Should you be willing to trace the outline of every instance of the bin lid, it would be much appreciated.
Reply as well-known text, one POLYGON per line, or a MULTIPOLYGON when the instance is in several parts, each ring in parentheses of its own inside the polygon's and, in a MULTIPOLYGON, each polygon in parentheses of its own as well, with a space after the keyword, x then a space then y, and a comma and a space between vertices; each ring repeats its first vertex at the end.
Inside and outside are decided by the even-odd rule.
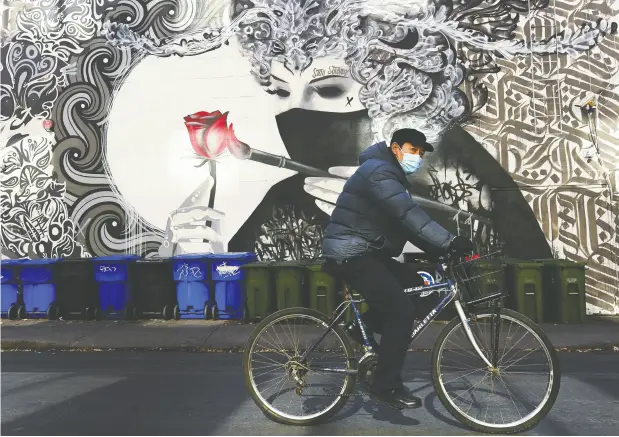
POLYGON ((325 260, 314 260, 316 261, 311 261, 307 263, 306 268, 310 270, 315 272, 322 271, 324 266, 325 260))
POLYGON ((213 259, 236 259, 240 260, 255 259, 257 258, 255 254, 248 252, 228 252, 226 253, 213 253, 207 254, 207 257, 213 259))
POLYGON ((258 262, 254 262, 246 264, 239 266, 243 269, 248 268, 270 268, 275 263, 272 261, 256 261, 258 262))
POLYGON ((40 258, 42 259, 24 260, 23 261, 23 262, 28 264, 29 265, 46 265, 55 263, 59 261, 59 259, 53 258, 40 258))
POLYGON ((278 261, 273 263, 272 266, 282 268, 282 267, 287 268, 306 268, 313 262, 310 260, 292 260, 288 261, 278 261))
POLYGON ((140 258, 140 256, 136 255, 109 255, 111 256, 96 257, 91 259, 95 262, 102 261, 102 262, 119 261, 124 261, 135 260, 140 258))
POLYGON ((136 264, 167 264, 171 262, 171 258, 150 258, 148 259, 140 259, 136 261, 136 264))
POLYGON ((573 261, 565 259, 537 259, 534 261, 541 263, 545 265, 550 265, 564 267, 569 267, 571 266, 576 267, 580 267, 588 265, 586 262, 578 261, 573 261))
POLYGON ((0 262, 1 265, 8 265, 8 266, 20 264, 25 262, 30 261, 27 259, 2 259, 0 262))
POLYGON ((192 259, 203 259, 210 258, 212 254, 210 253, 188 253, 184 254, 174 255, 171 259, 177 260, 192 259))
MULTIPOLYGON (((88 263, 92 262, 93 258, 89 257, 84 258, 78 257, 73 257, 71 258, 61 258, 59 259, 59 263, 63 265, 72 264, 81 264, 88 263)), ((72 268, 75 267, 74 265, 72 268)))
POLYGON ((520 267, 538 267, 542 266, 542 263, 538 260, 524 260, 513 258, 505 258, 507 259, 504 259, 506 265, 514 265, 520 267))

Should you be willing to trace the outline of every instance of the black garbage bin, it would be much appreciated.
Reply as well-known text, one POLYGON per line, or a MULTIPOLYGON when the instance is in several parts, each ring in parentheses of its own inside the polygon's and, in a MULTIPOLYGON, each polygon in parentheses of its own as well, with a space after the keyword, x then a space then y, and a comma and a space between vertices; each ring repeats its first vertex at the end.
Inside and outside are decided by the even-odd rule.
POLYGON ((98 287, 96 283, 93 266, 91 258, 66 258, 61 260, 53 265, 57 293, 56 298, 61 310, 60 316, 69 319, 81 319, 90 320, 95 318, 95 311, 99 306, 99 302, 98 287))
POLYGON ((129 276, 133 282, 133 304, 135 305, 137 317, 144 317, 163 318, 169 321, 173 316, 173 308, 177 305, 176 290, 176 284, 174 281, 172 271, 172 260, 164 258, 153 258, 151 259, 142 259, 130 264, 129 265, 129 276))

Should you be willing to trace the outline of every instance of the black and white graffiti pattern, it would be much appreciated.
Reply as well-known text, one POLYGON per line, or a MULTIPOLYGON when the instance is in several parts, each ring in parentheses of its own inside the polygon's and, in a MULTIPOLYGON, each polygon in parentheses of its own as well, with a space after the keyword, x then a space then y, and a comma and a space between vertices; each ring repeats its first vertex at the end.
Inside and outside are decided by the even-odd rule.
MULTIPOLYGON (((104 154, 105 123, 115 88, 122 86, 123 79, 143 56, 189 56, 217 49, 231 38, 238 37, 258 81, 269 83, 271 61, 278 60, 293 68, 306 68, 312 58, 326 54, 344 57, 354 79, 363 85, 359 98, 370 113, 374 135, 381 140, 400 127, 413 126, 425 132, 431 141, 437 141, 446 128, 476 115, 476 121, 468 128, 515 178, 524 191, 550 242, 561 240, 563 252, 601 264, 596 281, 612 276, 607 270, 617 269, 616 219, 581 205, 582 192, 557 192, 547 186, 567 183, 590 184, 601 179, 604 169, 613 168, 617 145, 611 134, 617 123, 617 93, 607 86, 617 68, 617 36, 608 36, 609 21, 616 18, 618 10, 607 2, 577 1, 553 5, 561 19, 548 35, 531 30, 532 23, 544 30, 542 17, 550 15, 549 0, 430 0, 426 1, 330 0, 285 1, 281 0, 213 0, 39 0, 18 14, 18 31, 2 47, 1 122, 12 130, 29 123, 34 117, 53 118, 56 141, 51 165, 59 177, 25 186, 27 190, 42 189, 41 200, 24 195, 7 197, 6 206, 16 206, 16 213, 5 217, 5 200, 3 196, 3 225, 23 226, 22 242, 11 248, 19 254, 37 253, 36 243, 51 240, 51 223, 60 225, 62 241, 82 229, 87 252, 96 255, 123 252, 148 254, 157 251, 163 232, 144 222, 123 202, 106 173, 104 154), (600 151, 603 161, 597 169, 578 154, 588 141, 585 131, 573 124, 577 118, 572 109, 559 108, 559 115, 551 120, 538 108, 548 106, 549 95, 535 92, 527 97, 528 77, 548 77, 543 58, 555 53, 556 68, 563 71, 562 106, 569 107, 592 83, 605 92, 600 95, 600 151), (42 221, 40 212, 60 211, 51 222, 42 221), (583 242, 574 236, 584 233, 597 235, 596 241, 583 242), (597 46, 606 60, 595 59, 587 53, 597 46), (532 123, 532 117, 546 121, 541 132, 532 123), (543 144, 544 152, 528 154, 534 144, 543 144), (568 218, 583 214, 588 218, 572 224, 568 218), (568 58, 577 67, 568 70, 568 58), (555 128, 562 119, 562 133, 555 128), (58 207, 63 197, 66 210, 58 207), (561 209, 553 207, 558 198, 561 209)), ((38 168, 29 161, 36 146, 21 142, 11 171, 38 168)), ((612 203, 611 195, 602 188, 585 195, 585 205, 612 203)), ((434 195, 454 205, 464 202, 457 193, 445 191, 443 181, 436 182, 434 195)), ((53 257, 78 253, 63 242, 41 252, 53 257)), ((609 311, 616 289, 596 294, 597 306, 609 311)), ((486 208, 481 196, 478 207, 486 208)))
POLYGON ((79 243, 73 223, 69 217, 67 207, 63 199, 66 190, 65 184, 57 181, 52 164, 52 141, 49 137, 43 136, 17 134, 2 150, 2 166, 0 178, 2 189, 0 196, 2 227, 0 229, 0 241, 4 255, 14 258, 26 256, 30 258, 55 258, 67 256, 88 256, 79 243))

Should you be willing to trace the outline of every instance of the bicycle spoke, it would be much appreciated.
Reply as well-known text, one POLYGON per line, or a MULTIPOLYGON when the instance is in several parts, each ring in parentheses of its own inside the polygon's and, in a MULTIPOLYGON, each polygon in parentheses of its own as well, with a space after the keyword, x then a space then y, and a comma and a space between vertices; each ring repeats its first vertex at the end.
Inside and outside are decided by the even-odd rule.
MULTIPOLYGON (((469 343, 461 341, 462 324, 458 324, 446 335, 440 350, 438 368, 441 374, 439 381, 441 390, 458 413, 473 423, 497 429, 507 428, 525 422, 538 413, 548 398, 548 394, 552 387, 552 379, 549 375, 552 365, 548 349, 532 328, 513 316, 501 314, 498 343, 494 346, 499 354, 496 369, 490 369, 479 365, 478 356, 474 361, 470 359, 471 352, 461 346, 469 343), (479 379, 474 375, 485 372, 479 379)), ((492 313, 478 314, 474 330, 475 336, 481 349, 488 353, 488 339, 482 338, 495 332, 490 324, 496 321, 492 313)))
POLYGON ((444 382, 445 385, 456 380, 457 379, 464 378, 464 377, 481 370, 485 370, 485 368, 477 368, 479 369, 475 369, 463 375, 461 375, 455 378, 448 381, 444 382))
POLYGON ((280 416, 295 418, 305 418, 317 415, 333 407, 350 380, 350 375, 314 368, 312 364, 327 368, 349 370, 352 362, 338 334, 333 329, 326 332, 315 349, 306 357, 306 361, 301 361, 309 347, 321 337, 320 332, 325 332, 328 326, 322 321, 303 314, 293 314, 275 320, 261 331, 257 336, 250 356, 251 368, 250 380, 263 405, 280 416), (262 343, 273 349, 273 353, 260 353, 256 348, 262 343), (312 334, 316 330, 316 337, 312 340, 312 334), (303 400, 312 399, 309 403, 303 400))

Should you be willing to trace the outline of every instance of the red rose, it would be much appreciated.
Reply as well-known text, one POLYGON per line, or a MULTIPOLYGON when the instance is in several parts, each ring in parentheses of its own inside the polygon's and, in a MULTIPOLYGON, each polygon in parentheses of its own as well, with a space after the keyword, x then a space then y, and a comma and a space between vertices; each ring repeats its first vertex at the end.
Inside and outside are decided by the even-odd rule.
POLYGON ((201 111, 185 117, 184 119, 190 138, 195 153, 207 159, 214 159, 226 152, 229 147, 234 147, 240 143, 234 133, 232 124, 228 128, 227 121, 227 112, 222 114, 219 110, 212 112, 201 111))

